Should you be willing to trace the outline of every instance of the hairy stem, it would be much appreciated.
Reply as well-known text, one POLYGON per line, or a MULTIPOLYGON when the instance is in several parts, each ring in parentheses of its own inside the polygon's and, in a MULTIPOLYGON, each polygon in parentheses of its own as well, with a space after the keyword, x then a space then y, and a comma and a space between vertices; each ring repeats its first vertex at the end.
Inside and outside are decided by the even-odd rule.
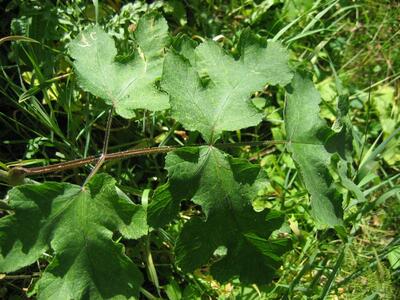
MULTIPOLYGON (((25 176, 38 175, 63 171, 76 168, 98 161, 102 159, 102 163, 112 160, 124 159, 132 157, 153 154, 166 153, 177 149, 184 146, 163 146, 161 147, 153 147, 137 149, 131 149, 107 154, 103 154, 99 156, 90 156, 85 158, 73 160, 41 167, 33 167, 29 168, 21 167, 16 167, 11 170, 17 170, 25 175, 25 176)), ((288 141, 270 140, 265 141, 232 143, 218 143, 213 146, 224 149, 225 148, 248 146, 264 146, 280 144, 286 144, 288 141)), ((195 144, 193 145, 185 145, 184 147, 192 146, 193 147, 208 146, 208 144, 195 144)))

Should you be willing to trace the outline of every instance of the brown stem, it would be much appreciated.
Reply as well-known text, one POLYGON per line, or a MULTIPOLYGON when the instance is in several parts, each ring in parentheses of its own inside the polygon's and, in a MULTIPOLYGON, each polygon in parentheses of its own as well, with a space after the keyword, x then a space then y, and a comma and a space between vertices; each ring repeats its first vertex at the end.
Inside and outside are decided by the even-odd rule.
MULTIPOLYGON (((102 156, 90 156, 88 157, 69 161, 50 165, 41 167, 32 167, 28 168, 24 167, 16 167, 10 170, 14 172, 17 171, 25 176, 38 175, 62 171, 76 168, 98 161, 102 156)), ((184 146, 163 146, 161 147, 153 147, 138 149, 131 149, 113 153, 105 154, 103 158, 104 162, 112 160, 124 159, 132 157, 153 154, 166 153, 177 149, 184 146)), ((286 144, 288 141, 268 140, 267 141, 234 143, 218 143, 213 146, 220 148, 227 148, 247 146, 263 146, 281 144, 286 144)), ((189 147, 210 146, 206 144, 197 144, 193 145, 185 145, 185 147, 189 147)))

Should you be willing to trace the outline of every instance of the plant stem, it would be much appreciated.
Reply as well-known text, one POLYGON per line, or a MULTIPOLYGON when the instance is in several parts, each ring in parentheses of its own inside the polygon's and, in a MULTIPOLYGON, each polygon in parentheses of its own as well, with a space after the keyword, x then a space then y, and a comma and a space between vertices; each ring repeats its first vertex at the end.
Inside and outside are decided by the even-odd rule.
POLYGON ((112 107, 109 112, 106 128, 105 135, 105 139, 104 141, 102 153, 105 154, 107 154, 108 150, 109 140, 111 128, 112 121, 112 117, 114 109, 113 107, 112 107))
MULTIPOLYGON (((85 158, 73 160, 41 167, 33 167, 29 168, 21 167, 16 167, 10 170, 18 170, 24 174, 25 176, 38 175, 62 171, 76 168, 98 161, 102 160, 102 163, 112 160, 124 159, 137 156, 153 154, 166 153, 184 147, 191 147, 210 146, 207 144, 193 144, 195 145, 175 146, 149 147, 150 148, 132 149, 107 154, 103 154, 99 156, 90 156, 85 158)), ((218 143, 213 146, 224 149, 225 148, 248 146, 252 147, 259 146, 263 146, 281 144, 286 144, 288 141, 274 140, 266 140, 266 141, 231 143, 218 143)), ((93 170, 95 170, 98 164, 97 163, 93 170)))
POLYGON ((40 275, 40 273, 38 272, 34 272, 36 273, 31 274, 9 275, 0 276, 0 280, 17 280, 26 279, 30 279, 34 277, 39 277, 40 275))
POLYGON ((89 175, 86 179, 83 185, 84 186, 97 172, 103 164, 105 162, 105 158, 107 154, 109 142, 110 133, 112 121, 112 117, 114 109, 112 106, 109 112, 108 117, 105 134, 104 142, 103 146, 102 153, 95 166, 92 170, 89 175))

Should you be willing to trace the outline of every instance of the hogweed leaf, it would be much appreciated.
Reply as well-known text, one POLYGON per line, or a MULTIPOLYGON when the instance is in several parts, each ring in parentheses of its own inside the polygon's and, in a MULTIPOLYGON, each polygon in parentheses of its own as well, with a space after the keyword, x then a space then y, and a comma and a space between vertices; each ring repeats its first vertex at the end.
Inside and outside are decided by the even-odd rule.
POLYGON ((237 61, 222 49, 216 42, 207 41, 194 48, 194 55, 187 47, 183 47, 186 51, 181 55, 172 51, 165 57, 162 81, 162 88, 167 91, 170 96, 173 117, 184 125, 186 129, 199 131, 207 142, 215 142, 223 131, 231 131, 256 125, 262 121, 263 114, 258 111, 251 102, 250 98, 253 93, 262 89, 268 84, 277 84, 284 85, 290 82, 292 75, 288 65, 288 53, 278 42, 270 42, 266 43, 245 30, 241 37, 241 56, 237 61))
POLYGON ((130 118, 134 116, 134 110, 139 108, 157 111, 169 108, 168 96, 157 89, 156 82, 161 76, 164 54, 164 49, 168 46, 169 40, 167 21, 157 14, 146 14, 139 21, 134 35, 137 46, 133 60, 126 63, 117 62, 115 59, 117 52, 113 38, 109 35, 98 25, 90 26, 80 33, 77 38, 69 44, 69 53, 74 60, 73 64, 77 76, 78 82, 83 89, 102 99, 108 104, 114 106, 118 114, 125 118, 130 118))
POLYGON ((120 231, 126 238, 137 238, 147 233, 144 209, 119 196, 116 190, 114 179, 107 175, 101 174, 94 177, 83 190, 80 186, 64 183, 46 182, 48 183, 22 185, 14 188, 8 193, 9 204, 15 213, 0 219, 0 272, 11 272, 33 263, 45 252, 51 248, 55 255, 37 283, 38 299, 136 299, 143 277, 129 258, 125 255, 123 246, 113 241, 112 236, 115 231, 120 231))
POLYGON ((319 117, 319 104, 321 101, 320 97, 311 80, 306 79, 297 73, 293 79, 287 95, 287 99, 285 117, 286 135, 289 143, 288 147, 292 154, 294 160, 298 166, 306 187, 311 196, 311 204, 312 214, 318 223, 334 227, 342 224, 342 218, 343 212, 340 195, 337 192, 331 175, 329 169, 332 153, 328 151, 325 144, 328 139, 333 133, 323 120, 319 117))
POLYGON ((253 283, 268 283, 272 278, 275 271, 281 264, 281 255, 289 249, 290 245, 289 240, 272 240, 268 239, 273 230, 277 229, 282 225, 283 216, 275 212, 266 210, 261 212, 255 212, 251 204, 266 181, 263 174, 259 167, 241 159, 236 159, 211 146, 205 146, 198 148, 182 148, 167 155, 166 166, 169 176, 169 192, 175 203, 183 199, 191 200, 201 206, 206 216, 205 220, 195 217, 185 224, 177 241, 175 249, 177 264, 186 272, 190 272, 208 262, 212 257, 214 252, 221 246, 227 248, 227 255, 211 266, 211 274, 220 281, 226 281, 237 275, 242 282, 253 283))

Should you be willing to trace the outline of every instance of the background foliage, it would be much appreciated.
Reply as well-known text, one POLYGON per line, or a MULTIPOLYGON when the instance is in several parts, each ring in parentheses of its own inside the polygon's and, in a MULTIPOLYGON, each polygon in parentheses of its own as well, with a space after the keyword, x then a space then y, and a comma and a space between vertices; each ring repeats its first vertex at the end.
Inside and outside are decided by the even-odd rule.
MULTIPOLYGON (((400 206, 399 184, 400 150, 399 136, 400 20, 400 4, 396 1, 351 0, 333 1, 284 0, 248 1, 140 1, 134 2, 110 0, 99 2, 99 21, 115 38, 124 41, 116 44, 122 62, 130 57, 132 46, 130 37, 135 30, 139 16, 148 11, 158 11, 164 14, 174 35, 187 34, 200 41, 204 38, 213 38, 238 56, 239 35, 248 27, 264 38, 278 38, 288 47, 292 64, 311 73, 322 98, 320 115, 331 125, 336 118, 335 106, 345 94, 349 97, 349 120, 352 124, 354 153, 353 157, 354 179, 361 193, 347 184, 344 177, 337 179, 337 188, 348 191, 345 215, 345 226, 351 234, 346 238, 332 230, 316 227, 311 216, 305 181, 299 175, 285 146, 231 149, 230 153, 259 164, 268 174, 268 185, 255 203, 258 208, 276 208, 286 215, 284 226, 280 228, 279 237, 292 237, 294 250, 285 254, 278 280, 267 286, 241 285, 235 281, 222 285, 211 277, 208 268, 198 269, 191 276, 174 267, 171 249, 185 220, 199 215, 199 207, 189 202, 182 202, 180 218, 172 224, 137 241, 124 242, 129 256, 138 264, 145 278, 141 296, 151 299, 162 297, 168 299, 218 298, 269 299, 293 298, 298 299, 320 298, 343 299, 395 299, 400 297, 400 240, 398 235, 400 206)), ((1 36, 26 36, 40 42, 23 41, 10 37, 9 41, 1 40, 0 65, 1 110, 0 115, 0 168, 6 170, 13 166, 35 166, 97 154, 101 151, 107 118, 105 110, 91 94, 82 92, 75 80, 66 46, 87 25, 95 22, 95 9, 92 1, 1 1, 1 36)), ((110 151, 119 151, 127 148, 194 143, 200 139, 197 133, 184 131, 167 113, 139 111, 131 121, 115 115, 110 140, 110 151)), ((138 203, 144 203, 153 189, 167 181, 163 155, 151 155, 108 163, 103 169, 119 180, 118 186, 138 203)), ((263 110, 266 121, 253 128, 221 135, 224 142, 244 142, 271 139, 281 140, 284 136, 283 120, 284 90, 279 87, 272 87, 256 97, 255 104, 263 110)), ((44 255, 35 265, 11 275, 1 275, 0 297, 24 299, 50 258, 44 255)), ((51 180, 82 184, 90 171, 88 167, 36 177, 36 181, 51 180)), ((0 193, 3 198, 10 186, 1 182, 0 193)))

